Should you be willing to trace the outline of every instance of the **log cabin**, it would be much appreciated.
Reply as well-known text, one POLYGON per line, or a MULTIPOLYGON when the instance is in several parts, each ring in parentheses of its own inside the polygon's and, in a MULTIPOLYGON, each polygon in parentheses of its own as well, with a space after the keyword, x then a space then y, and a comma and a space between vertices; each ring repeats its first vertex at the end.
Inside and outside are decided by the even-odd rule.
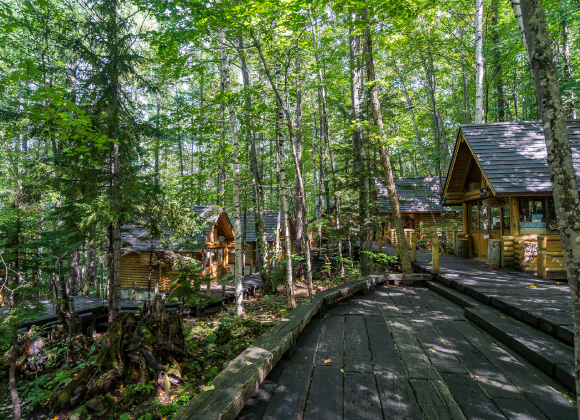
MULTIPOLYGON (((244 215, 241 216, 242 232, 242 241, 245 234, 245 268, 244 273, 250 274, 255 272, 259 269, 259 265, 257 251, 257 228, 255 219, 253 214, 246 214, 244 224, 244 215)), ((275 247, 276 237, 276 233, 278 222, 278 213, 268 211, 265 215, 266 237, 271 252, 275 247)), ((280 219, 280 244, 283 252, 278 256, 279 260, 284 260, 286 253, 284 219, 283 213, 279 213, 280 219)), ((294 246, 296 238, 296 228, 293 219, 289 215, 289 226, 291 246, 291 254, 295 254, 294 246)))
POLYGON ((152 281, 151 288, 156 280, 161 290, 169 289, 171 279, 178 273, 172 271, 172 259, 169 252, 198 259, 203 262, 204 274, 208 275, 213 279, 217 280, 233 270, 234 234, 232 225, 225 211, 220 207, 213 205, 207 206, 196 206, 192 208, 197 227, 191 238, 181 242, 167 245, 164 242, 171 237, 172 232, 168 229, 163 229, 163 241, 159 238, 151 240, 147 234, 147 230, 138 224, 124 225, 121 229, 122 254, 121 261, 121 276, 122 296, 125 297, 131 291, 133 280, 135 280, 138 294, 146 292, 149 286, 149 261, 152 260, 152 281))
MULTIPOLYGON (((443 198, 448 205, 463 205, 463 231, 461 236, 467 240, 470 254, 474 257, 484 259, 488 258, 488 241, 492 239, 501 240, 501 266, 538 274, 541 278, 565 278, 565 267, 555 211, 543 129, 540 122, 509 122, 500 123, 460 125, 443 193, 443 198)), ((580 182, 580 121, 568 120, 568 127, 577 181, 580 182)))
MULTIPOLYGON (((461 230, 462 217, 460 212, 461 208, 453 207, 444 208, 443 219, 440 194, 441 190, 439 177, 400 177, 394 179, 397 190, 407 243, 410 244, 413 234, 417 234, 419 239, 425 239, 436 231, 440 232, 444 221, 447 237, 453 237, 454 230, 461 230)), ((384 184, 384 179, 375 178, 377 208, 378 215, 387 221, 382 221, 377 240, 396 245, 396 231, 392 222, 392 212, 387 190, 384 184)), ((428 240, 423 243, 428 248, 428 240)))

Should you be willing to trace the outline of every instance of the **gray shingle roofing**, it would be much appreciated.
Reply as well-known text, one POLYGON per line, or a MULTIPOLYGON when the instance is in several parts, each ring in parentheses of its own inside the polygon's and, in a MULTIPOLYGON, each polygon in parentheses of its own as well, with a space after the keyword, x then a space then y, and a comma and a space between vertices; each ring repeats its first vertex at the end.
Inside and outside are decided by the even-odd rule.
MULTIPOLYGON (((484 172, 496 194, 522 192, 551 192, 552 188, 548 166, 545 139, 541 122, 511 122, 501 123, 461 125, 460 129, 476 156, 484 172)), ((577 181, 580 187, 580 120, 568 120, 567 123, 577 181)))
MULTIPOLYGON (((196 214, 199 220, 198 224, 199 228, 194 236, 186 240, 182 243, 165 243, 160 239, 155 239, 151 242, 147 234, 147 229, 143 227, 138 223, 125 225, 121 227, 121 240, 123 253, 136 252, 140 252, 150 250, 152 244, 154 250, 158 252, 163 251, 167 249, 178 252, 199 252, 203 246, 207 236, 212 228, 217 222, 220 215, 223 211, 221 207, 214 205, 206 206, 194 206, 191 211, 196 214)), ((171 229, 162 229, 164 242, 168 240, 172 234, 171 229)))
MULTIPOLYGON (((406 178, 395 178, 395 182, 399 199, 401 212, 420 212, 441 211, 440 200, 440 195, 441 191, 438 177, 408 177, 406 178)), ((378 203, 380 212, 390 212, 391 208, 386 187, 384 185, 384 179, 375 178, 375 184, 377 188, 378 203)))
MULTIPOLYGON (((265 218, 267 241, 275 241, 276 237, 277 217, 277 213, 265 213, 265 218)), ((246 214, 246 221, 247 225, 246 230, 246 242, 252 242, 256 241, 256 237, 255 220, 253 214, 246 214)), ((283 213, 280 213, 280 227, 284 227, 284 218, 283 213)), ((244 228, 244 218, 241 214, 242 233, 244 228)))

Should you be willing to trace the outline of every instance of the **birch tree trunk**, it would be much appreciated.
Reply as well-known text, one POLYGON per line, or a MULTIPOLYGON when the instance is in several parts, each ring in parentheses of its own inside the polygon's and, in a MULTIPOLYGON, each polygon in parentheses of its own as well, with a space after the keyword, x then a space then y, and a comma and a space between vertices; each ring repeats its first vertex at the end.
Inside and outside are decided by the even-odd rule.
POLYGON ((378 128, 381 143, 379 146, 379 152, 382 166, 385 178, 385 185, 387 189, 397 235, 397 240, 402 269, 404 273, 412 273, 413 270, 410 259, 404 231, 403 221, 401 216, 400 207, 388 151, 386 146, 387 140, 383 122, 381 108, 379 99, 374 66, 372 43, 368 10, 365 6, 364 11, 364 19, 366 25, 363 31, 364 42, 363 47, 363 54, 366 60, 366 64, 368 89, 371 100, 374 122, 378 128))
POLYGON ((234 232, 235 238, 235 269, 234 273, 235 283, 236 315, 240 316, 244 315, 243 296, 242 273, 243 268, 242 263, 242 241, 240 215, 239 167, 239 138, 235 107, 230 97, 232 93, 230 78, 229 60, 227 55, 225 31, 221 27, 219 33, 222 77, 223 81, 224 90, 228 96, 228 114, 232 138, 232 149, 233 161, 232 165, 233 173, 232 191, 233 199, 234 232))
POLYGON ((531 64, 546 142, 547 153, 555 207, 560 233, 574 313, 574 335, 576 391, 577 402, 580 402, 580 234, 580 200, 566 122, 566 115, 559 86, 558 78, 551 49, 541 0, 521 0, 521 13, 528 55, 531 59, 531 64))
POLYGON ((475 113, 475 124, 481 124, 483 121, 483 0, 475 0, 476 7, 475 30, 475 50, 476 72, 476 90, 475 113))

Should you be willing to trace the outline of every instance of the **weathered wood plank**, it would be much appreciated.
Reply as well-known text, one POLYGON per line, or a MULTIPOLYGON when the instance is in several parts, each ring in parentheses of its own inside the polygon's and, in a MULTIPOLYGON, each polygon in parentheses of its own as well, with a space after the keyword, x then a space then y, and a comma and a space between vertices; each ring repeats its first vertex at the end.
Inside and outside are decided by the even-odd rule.
POLYGON ((327 314, 332 315, 338 315, 343 316, 361 308, 360 302, 356 299, 351 298, 347 298, 342 301, 338 302, 328 309, 327 314))
POLYGON ((447 420, 451 418, 452 420, 466 419, 461 410, 451 395, 445 384, 438 380, 410 379, 410 383, 415 391, 417 401, 425 419, 434 420, 447 420))
POLYGON ((267 408, 277 383, 286 363, 281 362, 276 364, 272 370, 248 400, 236 418, 238 420, 260 420, 262 419, 267 408))
POLYGON ((328 366, 315 366, 310 387, 309 396, 306 407, 304 416, 304 420, 343 420, 343 376, 340 367, 328 366))
POLYGON ((298 337, 296 341, 296 347, 294 352, 288 361, 291 363, 314 364, 314 357, 325 319, 319 318, 317 319, 313 319, 304 329, 298 337))
MULTIPOLYGON (((440 333, 445 339, 449 346, 471 374, 473 374, 489 396, 494 397, 522 398, 523 396, 503 374, 494 366, 472 345, 447 321, 433 321, 433 324, 440 333)), ((454 321, 457 322, 468 322, 466 321, 454 321)))
POLYGON ((381 403, 374 375, 368 373, 356 372, 345 372, 344 377, 344 420, 357 420, 378 419, 382 418, 382 412, 381 403))
POLYGON ((473 419, 477 418, 486 419, 492 419, 503 420, 505 417, 488 396, 484 392, 477 382, 468 375, 463 375, 452 373, 445 373, 441 375, 443 380, 449 388, 455 400, 460 407, 467 418, 473 419))
POLYGON ((496 398, 494 402, 508 419, 521 420, 547 420, 547 417, 540 412, 531 402, 524 400, 519 400, 496 398))
POLYGON ((288 363, 287 362, 279 379, 277 386, 274 391, 272 397, 263 417, 264 420, 277 420, 281 418, 291 420, 293 419, 298 420, 302 419, 312 372, 312 365, 288 363))
MULTIPOLYGON (((568 419, 575 419, 577 415, 576 407, 549 385, 545 383, 535 374, 523 364, 517 360, 496 344, 489 338, 468 322, 451 322, 452 326, 456 329, 494 365, 508 379, 529 398, 532 403, 536 406, 551 420, 568 419)), ((508 397, 513 400, 509 394, 502 397, 508 397)))
POLYGON ((364 317, 351 315, 346 317, 345 346, 345 371, 351 371, 373 373, 372 361, 367 330, 364 317))
POLYGON ((417 341, 412 330, 403 318, 389 318, 387 321, 388 326, 398 350, 400 356, 406 369, 409 378, 436 379, 438 376, 433 366, 417 341))
POLYGON ((415 336, 433 365, 438 372, 443 372, 462 373, 466 374, 469 372, 456 356, 445 340, 426 318, 418 314, 407 314, 405 317, 415 336))
POLYGON ((320 337, 317 350, 315 364, 320 365, 336 366, 342 368, 344 361, 343 355, 344 343, 345 319, 343 316, 327 315, 325 318, 324 328, 320 337))
POLYGON ((412 389, 407 378, 405 376, 386 373, 376 373, 376 379, 379 393, 381 400, 383 410, 384 418, 390 420, 410 420, 421 419, 422 415, 412 389))
POLYGON ((365 317, 366 322, 371 353, 375 372, 392 373, 403 375, 406 373, 393 340, 385 319, 382 317, 365 317))

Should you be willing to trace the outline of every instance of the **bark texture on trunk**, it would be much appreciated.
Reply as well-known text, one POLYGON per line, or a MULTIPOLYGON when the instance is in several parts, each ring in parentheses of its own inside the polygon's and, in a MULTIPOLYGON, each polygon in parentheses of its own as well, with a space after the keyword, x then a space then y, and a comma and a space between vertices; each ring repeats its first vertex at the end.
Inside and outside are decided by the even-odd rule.
MULTIPOLYGON (((360 124, 360 92, 361 86, 362 66, 360 52, 360 36, 352 31, 349 35, 349 47, 351 79, 351 93, 352 115, 353 122, 356 124, 352 132, 352 139, 354 159, 353 171, 357 181, 356 187, 358 190, 358 214, 360 250, 364 251, 369 249, 368 232, 369 227, 368 212, 368 190, 366 180, 366 172, 364 163, 364 148, 362 132, 360 124)), ((370 260, 367 254, 361 252, 360 257, 360 268, 362 276, 370 274, 370 260)), ((356 23, 357 18, 355 15, 354 19, 356 23)))
POLYGON ((379 147, 380 158, 385 178, 385 183, 388 193, 393 216, 393 222, 396 228, 399 253, 403 272, 408 273, 413 272, 405 236, 403 223, 400 211, 400 207, 388 151, 385 145, 387 141, 378 94, 374 65, 372 43, 368 10, 365 6, 364 13, 364 18, 366 25, 363 31, 364 43, 364 55, 366 59, 366 65, 369 95, 370 95, 373 114, 375 124, 378 128, 381 143, 379 147))
POLYGON ((476 0, 475 36, 476 81, 476 90, 475 113, 475 124, 481 124, 483 121, 483 0, 476 0))
POLYGON ((580 201, 566 122, 566 114, 563 104, 556 70, 551 49, 541 0, 521 0, 521 13, 528 55, 531 59, 531 64, 547 147, 547 159, 552 183, 556 214, 558 222, 574 313, 575 372, 577 401, 580 402, 580 201))
POLYGON ((16 381, 16 367, 18 355, 18 335, 15 330, 11 353, 9 373, 9 390, 12 403, 13 407, 13 420, 21 420, 21 402, 18 393, 16 381))
MULTIPOLYGON (((235 246, 235 286, 236 314, 240 316, 244 315, 242 275, 243 268, 242 261, 242 241, 240 215, 239 169, 239 138, 235 107, 231 99, 228 102, 228 114, 232 138, 232 144, 233 162, 232 166, 233 172, 232 192, 233 198, 233 212, 234 224, 235 246)), ((228 95, 228 99, 232 93, 230 78, 229 60, 226 48, 226 39, 225 32, 221 27, 219 32, 220 44, 220 50, 222 69, 222 75, 224 90, 228 95)))

